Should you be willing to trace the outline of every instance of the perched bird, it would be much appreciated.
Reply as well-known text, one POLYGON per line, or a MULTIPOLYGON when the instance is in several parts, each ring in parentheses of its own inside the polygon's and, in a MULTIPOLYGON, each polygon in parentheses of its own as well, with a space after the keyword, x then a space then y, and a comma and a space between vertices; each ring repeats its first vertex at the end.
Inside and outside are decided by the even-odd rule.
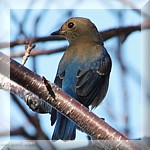
MULTIPOLYGON (((59 64, 56 77, 54 83, 60 87, 67 93, 84 105, 87 109, 90 105, 94 108, 98 106, 102 101, 107 93, 109 81, 109 77, 112 65, 110 56, 104 47, 102 38, 99 33, 96 27, 89 19, 79 17, 75 17, 66 21, 61 27, 58 31, 51 33, 51 35, 62 35, 69 41, 69 45, 64 54, 59 64)), ((52 140, 74 140, 76 135, 76 124, 58 112, 53 108, 51 116, 51 126, 56 122, 55 128, 52 136, 52 140)))

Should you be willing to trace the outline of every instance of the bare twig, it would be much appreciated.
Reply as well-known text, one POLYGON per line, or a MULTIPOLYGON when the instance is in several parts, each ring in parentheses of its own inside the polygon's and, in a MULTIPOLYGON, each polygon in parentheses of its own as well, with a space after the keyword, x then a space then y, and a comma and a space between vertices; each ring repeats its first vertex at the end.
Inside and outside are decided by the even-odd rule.
MULTIPOLYGON (((67 47, 66 45, 65 47, 59 48, 48 50, 39 50, 31 51, 30 56, 34 56, 32 57, 36 56, 41 55, 53 54, 65 51, 65 50, 67 47)), ((18 53, 11 53, 10 56, 11 58, 22 57, 23 57, 24 53, 25 52, 22 52, 18 53)))
POLYGON ((27 60, 30 55, 31 50, 36 46, 34 45, 33 45, 31 41, 27 41, 26 44, 25 49, 25 53, 22 60, 21 64, 24 65, 25 64, 27 60))
MULTIPOLYGON (((53 41, 60 40, 64 40, 66 39, 62 36, 47 36, 45 37, 31 38, 29 39, 28 37, 28 39, 19 40, 11 42, 10 45, 10 47, 13 47, 17 45, 21 45, 26 44, 26 41, 28 40, 32 41, 32 43, 40 42, 53 41)), ((8 46, 10 44, 7 45, 7 44, 6 42, 3 46, 8 46)), ((1 45, 0 47, 1 49, 1 45)))

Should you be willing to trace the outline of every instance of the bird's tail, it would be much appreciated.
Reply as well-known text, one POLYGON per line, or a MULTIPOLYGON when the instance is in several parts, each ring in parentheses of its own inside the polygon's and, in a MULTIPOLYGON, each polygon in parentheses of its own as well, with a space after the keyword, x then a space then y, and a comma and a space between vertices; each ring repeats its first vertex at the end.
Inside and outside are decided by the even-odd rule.
POLYGON ((62 114, 58 113, 58 116, 54 131, 52 136, 52 140, 60 140, 58 139, 65 140, 74 140, 76 135, 76 127, 75 123, 70 120, 64 116, 62 114))

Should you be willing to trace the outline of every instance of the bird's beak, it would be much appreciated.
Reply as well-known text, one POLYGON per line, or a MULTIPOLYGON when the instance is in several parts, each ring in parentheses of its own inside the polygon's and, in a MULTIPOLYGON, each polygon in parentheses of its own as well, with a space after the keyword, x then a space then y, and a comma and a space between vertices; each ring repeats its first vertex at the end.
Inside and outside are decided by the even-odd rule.
POLYGON ((51 33, 51 35, 60 35, 65 36, 65 31, 61 29, 59 29, 59 30, 51 33))
POLYGON ((60 35, 60 30, 57 31, 53 32, 52 31, 51 35, 60 35))

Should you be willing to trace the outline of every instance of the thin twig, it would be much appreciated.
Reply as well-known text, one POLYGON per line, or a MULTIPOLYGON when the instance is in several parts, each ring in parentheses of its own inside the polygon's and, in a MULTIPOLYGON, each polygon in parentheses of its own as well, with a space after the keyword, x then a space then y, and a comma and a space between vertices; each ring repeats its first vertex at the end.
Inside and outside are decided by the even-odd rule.
POLYGON ((21 64, 24 65, 25 64, 27 60, 30 55, 30 53, 35 46, 36 45, 33 45, 31 41, 27 41, 26 44, 25 49, 25 53, 22 60, 21 64))
MULTIPOLYGON (((31 51, 30 56, 34 56, 32 57, 36 56, 41 55, 53 54, 65 51, 65 50, 67 47, 66 45, 65 47, 59 48, 48 50, 37 50, 31 51)), ((25 52, 22 52, 18 53, 10 53, 10 57, 13 58, 19 57, 23 57, 24 53, 25 52)))

